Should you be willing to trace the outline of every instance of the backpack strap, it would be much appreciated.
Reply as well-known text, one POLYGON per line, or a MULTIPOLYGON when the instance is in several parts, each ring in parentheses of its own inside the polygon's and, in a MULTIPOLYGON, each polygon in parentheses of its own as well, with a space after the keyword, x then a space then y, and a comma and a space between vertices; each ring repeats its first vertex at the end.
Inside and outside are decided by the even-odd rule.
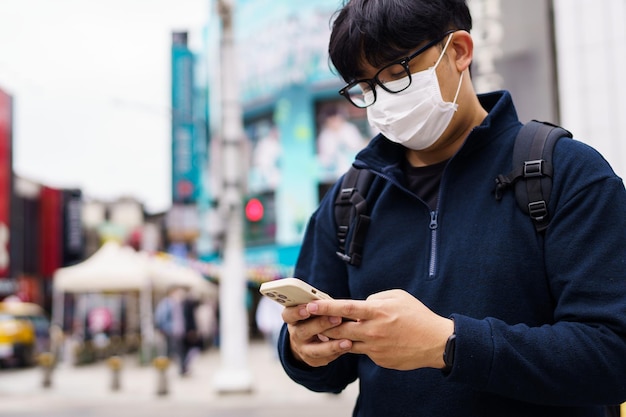
POLYGON ((542 232, 548 227, 550 219, 548 211, 548 205, 552 187, 552 178, 553 172, 552 159, 553 149, 557 141, 563 137, 573 137, 570 132, 558 126, 545 122, 534 120, 524 125, 516 137, 513 154, 513 169, 508 175, 499 175, 496 179, 496 199, 500 200, 504 191, 509 187, 514 186, 517 203, 521 210, 530 216, 537 232, 542 232))
POLYGON ((358 266, 361 264, 363 245, 370 221, 366 199, 367 194, 374 177, 374 175, 371 171, 364 169, 359 169, 351 166, 344 176, 340 190, 335 200, 335 217, 337 224, 337 236, 339 243, 339 250, 336 252, 339 257, 350 265, 358 266), (354 229, 351 234, 351 240, 347 242, 349 231, 354 220, 354 229))

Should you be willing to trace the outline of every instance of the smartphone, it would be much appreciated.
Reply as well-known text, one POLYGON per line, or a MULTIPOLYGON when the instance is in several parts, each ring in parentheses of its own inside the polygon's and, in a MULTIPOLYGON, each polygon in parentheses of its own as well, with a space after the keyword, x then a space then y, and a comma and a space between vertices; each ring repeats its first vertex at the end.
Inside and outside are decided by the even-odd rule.
POLYGON ((261 284, 260 293, 265 296, 282 305, 287 307, 305 304, 311 301, 325 299, 332 299, 330 296, 297 278, 284 278, 261 284))

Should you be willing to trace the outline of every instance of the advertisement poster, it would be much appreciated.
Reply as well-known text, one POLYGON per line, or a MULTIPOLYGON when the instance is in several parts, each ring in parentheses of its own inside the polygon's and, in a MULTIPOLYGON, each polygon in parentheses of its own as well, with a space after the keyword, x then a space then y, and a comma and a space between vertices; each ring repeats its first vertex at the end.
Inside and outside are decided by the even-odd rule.
POLYGON ((280 132, 272 120, 272 115, 259 118, 247 124, 245 128, 246 136, 249 141, 248 147, 251 149, 249 165, 248 190, 254 193, 266 191, 275 191, 280 182, 281 176, 280 162, 282 151, 280 137, 280 132))
POLYGON ((366 111, 353 106, 346 100, 342 99, 337 101, 326 101, 318 102, 316 106, 316 146, 319 170, 319 184, 318 189, 320 200, 325 193, 338 179, 343 174, 349 169, 357 153, 366 146, 373 135, 366 118, 366 111))

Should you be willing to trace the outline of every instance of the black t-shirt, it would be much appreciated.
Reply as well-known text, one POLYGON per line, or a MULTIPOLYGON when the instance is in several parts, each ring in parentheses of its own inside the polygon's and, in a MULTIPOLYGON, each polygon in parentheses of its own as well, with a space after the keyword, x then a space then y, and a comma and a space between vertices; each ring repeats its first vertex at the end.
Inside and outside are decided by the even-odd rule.
POLYGON ((403 170, 405 175, 406 187, 427 203, 431 210, 436 210, 438 200, 439 188, 443 172, 448 162, 448 159, 439 163, 422 167, 413 167, 406 159, 403 165, 403 170))

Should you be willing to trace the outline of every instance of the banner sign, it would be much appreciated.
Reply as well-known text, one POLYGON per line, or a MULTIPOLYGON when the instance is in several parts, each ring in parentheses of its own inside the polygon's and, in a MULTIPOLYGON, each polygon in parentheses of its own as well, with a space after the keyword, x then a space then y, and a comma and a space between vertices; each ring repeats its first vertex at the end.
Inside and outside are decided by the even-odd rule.
POLYGON ((12 98, 7 93, 0 90, 0 278, 8 277, 9 273, 10 259, 9 235, 10 227, 10 208, 12 183, 12 98))
POLYGON ((194 141, 194 116, 193 112, 194 92, 194 56, 187 46, 187 33, 174 33, 173 38, 171 55, 172 65, 172 199, 174 203, 194 203, 198 197, 199 168, 195 162, 194 141))

